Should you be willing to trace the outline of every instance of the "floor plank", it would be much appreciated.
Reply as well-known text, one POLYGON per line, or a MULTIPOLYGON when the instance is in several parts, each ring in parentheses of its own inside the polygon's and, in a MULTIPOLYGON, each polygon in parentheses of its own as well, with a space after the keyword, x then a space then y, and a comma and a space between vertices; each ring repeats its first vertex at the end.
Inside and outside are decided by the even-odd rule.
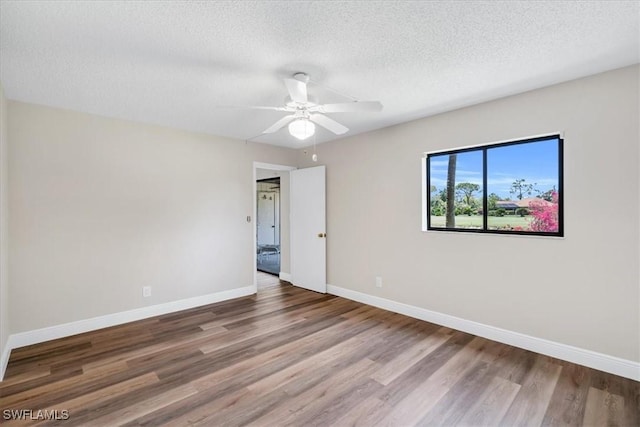
POLYGON ((8 410, 69 410, 69 420, 20 419, 2 420, 3 425, 126 426, 364 426, 409 426, 413 425, 482 426, 505 425, 640 426, 640 383, 329 295, 299 289, 268 274, 258 273, 260 286, 257 294, 14 350, 11 355, 5 381, 0 382, 0 417, 8 410))
POLYGON ((538 356, 535 364, 527 376, 524 380, 522 386, 502 421, 510 425, 522 425, 527 423, 535 425, 541 425, 560 375, 562 368, 561 364, 557 363, 545 356, 538 356))
POLYGON ((607 391, 597 389, 592 387, 588 392, 583 421, 584 425, 595 426, 621 426, 624 412, 624 400, 621 396, 613 394, 607 391))

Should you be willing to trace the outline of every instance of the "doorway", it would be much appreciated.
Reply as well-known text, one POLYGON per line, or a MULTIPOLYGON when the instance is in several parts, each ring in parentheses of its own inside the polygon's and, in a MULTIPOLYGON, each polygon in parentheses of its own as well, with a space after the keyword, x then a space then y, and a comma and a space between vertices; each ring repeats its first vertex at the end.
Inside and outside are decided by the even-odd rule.
POLYGON ((281 208, 280 177, 257 180, 256 187, 256 270, 276 275, 279 275, 281 270, 281 208))
POLYGON ((257 192, 258 183, 260 180, 280 177, 280 253, 280 268, 279 279, 286 281, 291 281, 290 265, 290 172, 296 169, 295 167, 283 165, 258 162, 253 161, 253 191, 251 196, 253 200, 253 215, 247 219, 254 224, 253 264, 254 278, 253 283, 257 293, 258 287, 258 275, 262 277, 270 273, 262 273, 257 270, 258 255, 257 252, 257 203, 258 199, 257 192))

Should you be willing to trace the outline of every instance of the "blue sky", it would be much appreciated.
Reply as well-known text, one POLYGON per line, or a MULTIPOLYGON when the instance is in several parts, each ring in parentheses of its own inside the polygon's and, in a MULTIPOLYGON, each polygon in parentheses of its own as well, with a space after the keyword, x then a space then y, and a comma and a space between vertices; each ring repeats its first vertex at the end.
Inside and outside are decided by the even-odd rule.
MULTIPOLYGON (((557 139, 532 143, 511 145, 492 148, 487 151, 488 173, 488 194, 495 193, 502 198, 510 198, 515 199, 515 195, 510 194, 511 184, 518 179, 525 179, 527 183, 536 184, 535 188, 543 192, 550 189, 555 185, 558 189, 558 170, 557 139)), ((478 184, 482 188, 482 151, 472 151, 458 154, 456 168, 456 183, 468 182, 478 184)), ((438 191, 446 187, 448 161, 449 155, 431 155, 431 184, 436 186, 438 191)), ((535 192, 530 196, 536 196, 535 192)))

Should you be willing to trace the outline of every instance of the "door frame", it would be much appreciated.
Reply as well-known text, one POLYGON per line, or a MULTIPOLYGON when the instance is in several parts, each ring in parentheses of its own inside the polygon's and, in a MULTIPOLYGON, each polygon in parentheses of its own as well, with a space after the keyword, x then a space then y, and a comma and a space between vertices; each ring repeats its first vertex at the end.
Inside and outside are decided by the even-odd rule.
POLYGON ((254 161, 253 166, 252 194, 253 206, 252 214, 253 222, 253 239, 253 246, 252 250, 253 256, 253 261, 252 265, 253 273, 253 281, 254 293, 257 293, 257 255, 256 251, 257 245, 257 203, 256 199, 257 189, 257 169, 263 169, 277 171, 290 171, 298 169, 297 167, 275 164, 266 163, 254 161))

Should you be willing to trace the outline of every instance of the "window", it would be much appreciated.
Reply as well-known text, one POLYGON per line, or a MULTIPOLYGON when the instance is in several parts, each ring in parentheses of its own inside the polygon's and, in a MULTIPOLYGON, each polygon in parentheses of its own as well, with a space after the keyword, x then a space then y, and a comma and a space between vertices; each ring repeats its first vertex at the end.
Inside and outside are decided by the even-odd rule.
POLYGON ((465 231, 486 233, 563 236, 563 181, 562 177, 563 141, 559 135, 554 135, 435 153, 427 153, 425 160, 426 198, 425 215, 427 230, 465 231))

